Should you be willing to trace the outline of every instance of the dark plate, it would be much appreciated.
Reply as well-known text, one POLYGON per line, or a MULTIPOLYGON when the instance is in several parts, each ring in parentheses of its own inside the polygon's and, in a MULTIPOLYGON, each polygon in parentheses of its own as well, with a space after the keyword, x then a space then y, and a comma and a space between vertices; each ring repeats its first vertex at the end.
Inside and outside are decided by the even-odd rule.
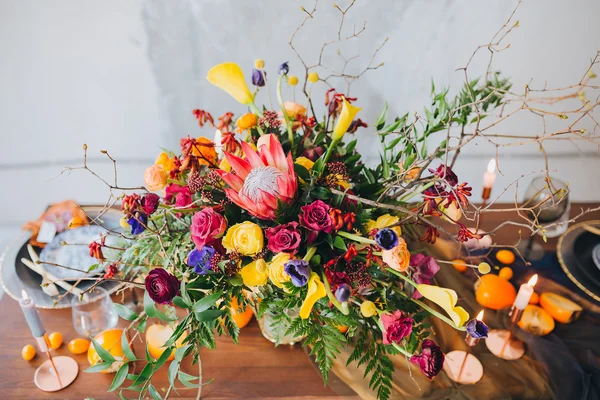
POLYGON ((597 301, 600 301, 600 271, 592 260, 592 251, 596 244, 600 243, 600 237, 589 232, 583 228, 587 225, 600 228, 600 221, 585 221, 571 226, 560 238, 557 245, 557 254, 560 265, 568 277, 572 281, 583 291, 588 295, 597 301))
MULTIPOLYGON (((12 242, 5 250, 0 257, 0 282, 7 294, 17 301, 21 298, 21 290, 26 290, 28 294, 34 301, 37 308, 51 309, 58 308, 71 308, 72 295, 67 295, 59 302, 54 305, 54 298, 49 296, 43 292, 40 286, 42 281, 41 276, 36 273, 27 267, 21 262, 21 258, 31 259, 26 248, 30 237, 30 232, 24 232, 17 237, 12 242)), ((115 227, 115 220, 118 227, 118 221, 120 217, 120 213, 115 210, 110 210, 101 216, 104 223, 110 228, 115 227)), ((110 293, 114 292, 123 285, 119 282, 105 282, 100 285, 110 293)), ((83 208, 91 218, 96 218, 102 210, 102 207, 88 206, 84 206, 83 208)), ((77 286, 83 290, 91 286, 94 282, 94 280, 81 281, 77 286)), ((60 294, 66 293, 65 290, 57 286, 60 294)), ((40 254, 40 249, 35 247, 36 252, 40 254)))

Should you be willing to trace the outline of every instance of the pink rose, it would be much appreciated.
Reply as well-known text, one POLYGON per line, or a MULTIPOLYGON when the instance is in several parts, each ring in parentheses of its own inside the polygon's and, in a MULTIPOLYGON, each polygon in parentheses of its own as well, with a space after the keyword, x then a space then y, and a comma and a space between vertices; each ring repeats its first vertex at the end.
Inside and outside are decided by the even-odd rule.
POLYGON ((383 336, 383 343, 385 344, 400 343, 402 339, 410 335, 412 331, 413 319, 410 317, 405 317, 401 311, 398 310, 391 314, 381 314, 381 321, 384 327, 383 336))
POLYGON ((274 253, 286 252, 294 254, 297 251, 301 241, 301 237, 299 231, 297 230, 298 224, 297 222, 291 222, 286 224, 270 228, 265 231, 268 242, 268 248, 274 253))
POLYGON ((333 224, 329 212, 331 207, 319 199, 310 204, 301 207, 302 213, 300 216, 300 224, 310 230, 309 231, 308 242, 311 243, 315 240, 319 232, 323 231, 330 234, 333 230, 333 224))
POLYGON ((198 250, 202 249, 210 240, 220 237, 224 234, 227 226, 227 222, 225 218, 211 208, 208 207, 195 214, 192 218, 192 223, 190 229, 192 239, 198 250))

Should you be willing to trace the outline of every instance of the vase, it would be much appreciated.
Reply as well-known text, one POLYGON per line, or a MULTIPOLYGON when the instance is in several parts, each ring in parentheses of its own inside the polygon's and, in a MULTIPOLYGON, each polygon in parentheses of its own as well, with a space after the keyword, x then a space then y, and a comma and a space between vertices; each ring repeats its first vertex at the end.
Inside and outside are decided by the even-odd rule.
POLYGON ((283 318, 283 320, 278 323, 275 322, 276 317, 278 316, 278 312, 268 311, 264 312, 262 316, 257 319, 262 335, 267 339, 277 345, 293 345, 301 340, 306 336, 286 335, 286 332, 289 328, 291 321, 299 316, 299 309, 286 309, 279 312, 284 313, 288 318, 283 318))

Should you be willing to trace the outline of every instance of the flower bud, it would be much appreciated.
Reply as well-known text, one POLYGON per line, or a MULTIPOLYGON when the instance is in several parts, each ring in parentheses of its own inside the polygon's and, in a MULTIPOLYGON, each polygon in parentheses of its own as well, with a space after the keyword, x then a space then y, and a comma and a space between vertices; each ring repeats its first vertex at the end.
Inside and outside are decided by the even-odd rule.
POLYGON ((257 59, 254 64, 255 66, 255 68, 260 69, 264 68, 264 66, 265 64, 263 59, 257 59))
POLYGON ((336 299, 340 302, 347 302, 350 297, 351 293, 351 287, 347 284, 343 283, 345 284, 340 285, 336 291, 335 294, 336 299))
POLYGON ((288 77, 288 81, 287 81, 290 86, 296 86, 298 83, 298 77, 294 75, 288 77))
POLYGON ((308 74, 308 81, 312 83, 316 83, 319 79, 319 77, 318 73, 314 72, 312 72, 308 74))

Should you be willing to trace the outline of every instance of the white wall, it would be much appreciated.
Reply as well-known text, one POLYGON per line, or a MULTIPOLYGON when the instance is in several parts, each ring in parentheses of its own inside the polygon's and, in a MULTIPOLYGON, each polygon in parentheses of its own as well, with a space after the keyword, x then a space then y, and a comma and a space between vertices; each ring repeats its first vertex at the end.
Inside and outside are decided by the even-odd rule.
MULTIPOLYGON (((0 210, 0 224, 18 224, 39 214, 48 203, 70 197, 85 203, 97 203, 106 199, 105 187, 81 171, 54 179, 66 165, 80 165, 82 143, 89 144, 91 165, 111 178, 111 165, 101 162, 100 149, 107 149, 121 162, 119 183, 136 186, 142 182, 142 171, 153 160, 162 145, 177 149, 179 138, 188 134, 212 136, 211 130, 200 132, 190 110, 201 107, 217 115, 229 110, 240 113, 243 109, 205 80, 207 70, 216 63, 233 60, 250 72, 254 58, 263 58, 272 77, 278 64, 289 59, 292 71, 300 72, 298 61, 287 45, 290 35, 303 18, 299 3, 311 10, 313 1, 175 0, 106 0, 101 2, 85 0, 0 0, 0 176, 5 188, 0 210)), ((463 75, 455 69, 463 66, 475 47, 488 41, 514 8, 515 1, 455 1, 359 0, 347 18, 348 29, 367 20, 366 33, 341 47, 345 55, 362 54, 353 65, 358 71, 367 64, 372 52, 386 36, 390 40, 376 59, 386 66, 366 74, 351 90, 365 109, 362 116, 371 123, 387 99, 391 112, 421 111, 428 103, 431 78, 441 85, 459 88, 463 75)), ((600 2, 595 0, 553 1, 525 1, 517 14, 521 26, 510 35, 511 48, 498 56, 495 64, 520 87, 531 81, 557 87, 577 82, 600 46, 600 2)), ((569 181, 575 201, 600 199, 598 148, 565 144, 549 148, 557 175, 569 181)), ((339 19, 330 1, 321 1, 317 15, 298 36, 298 48, 312 63, 325 37, 334 37, 339 19)), ((502 151, 500 158, 503 175, 499 177, 496 192, 522 174, 544 168, 537 146, 523 149, 502 151)), ((481 142, 466 152, 456 168, 461 179, 473 183, 475 196, 479 194, 482 171, 494 150, 481 142)), ((539 121, 525 117, 503 127, 509 133, 536 134, 540 129, 539 121)), ((371 130, 359 132, 360 146, 372 162, 376 160, 371 130)), ((325 58, 326 64, 339 67, 334 45, 325 58)), ((474 67, 482 67, 484 59, 477 59, 474 67)))

